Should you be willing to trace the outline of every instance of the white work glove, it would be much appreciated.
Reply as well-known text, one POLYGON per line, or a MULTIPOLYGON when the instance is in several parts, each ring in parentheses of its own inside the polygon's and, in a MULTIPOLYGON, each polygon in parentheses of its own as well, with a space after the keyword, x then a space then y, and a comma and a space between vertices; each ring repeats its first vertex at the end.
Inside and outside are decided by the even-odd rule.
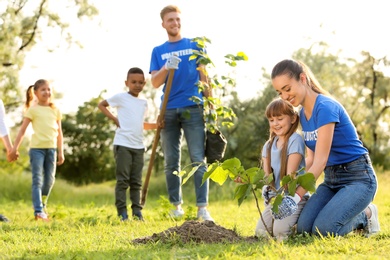
POLYGON ((274 218, 280 220, 292 215, 293 214, 295 213, 298 208, 298 203, 299 203, 301 199, 300 195, 299 195, 296 193, 293 197, 289 195, 284 197, 282 200, 281 204, 278 207, 279 211, 280 212, 276 213, 272 211, 272 214, 274 218))
POLYGON ((275 197, 276 196, 276 192, 272 190, 270 186, 268 185, 264 185, 262 188, 262 196, 264 200, 264 204, 267 205, 270 203, 271 198, 275 197))
POLYGON ((178 69, 178 66, 181 61, 181 59, 177 56, 173 55, 169 57, 166 62, 165 65, 164 64, 166 70, 175 69, 175 70, 178 69))

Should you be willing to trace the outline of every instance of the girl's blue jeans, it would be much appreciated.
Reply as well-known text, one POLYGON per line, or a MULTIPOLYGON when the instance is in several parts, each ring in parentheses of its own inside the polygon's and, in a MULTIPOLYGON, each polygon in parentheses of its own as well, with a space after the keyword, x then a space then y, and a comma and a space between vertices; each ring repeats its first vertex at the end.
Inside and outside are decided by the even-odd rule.
POLYGON ((32 198, 34 210, 35 214, 43 211, 50 193, 55 181, 56 161, 56 156, 57 152, 55 148, 41 149, 35 148, 31 148, 29 151, 31 169, 32 173, 32 198))
POLYGON ((355 160, 347 164, 326 167, 324 171, 325 173, 324 182, 318 186, 316 191, 307 202, 298 220, 297 226, 298 232, 306 232, 311 234, 332 235, 338 235, 342 236, 347 234, 354 230, 366 228, 368 222, 365 210, 369 204, 373 201, 377 188, 377 179, 368 153, 355 160))
MULTIPOLYGON (((180 172, 181 148, 183 131, 188 148, 189 155, 192 163, 196 166, 205 162, 205 126, 203 116, 203 108, 200 106, 191 106, 187 107, 174 109, 167 109, 165 113, 164 123, 165 125, 161 132, 162 149, 164 153, 166 181, 169 199, 173 205, 183 204, 181 184, 181 178, 173 174, 174 170, 180 172)), ((206 170, 206 167, 203 163, 194 174, 194 179, 196 199, 196 206, 207 206, 208 202, 209 183, 207 181, 202 185, 203 176, 206 170)), ((190 171, 191 169, 186 170, 190 171)))

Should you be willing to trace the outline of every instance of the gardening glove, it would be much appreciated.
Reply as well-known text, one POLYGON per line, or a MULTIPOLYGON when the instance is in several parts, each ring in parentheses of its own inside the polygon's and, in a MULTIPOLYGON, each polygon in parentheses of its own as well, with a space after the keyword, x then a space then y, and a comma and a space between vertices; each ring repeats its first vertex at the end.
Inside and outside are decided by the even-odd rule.
POLYGON ((169 57, 166 62, 165 65, 164 64, 166 70, 175 69, 175 70, 178 69, 178 65, 181 60, 178 56, 174 55, 173 55, 169 57))
POLYGON ((270 186, 268 185, 264 185, 262 188, 262 196, 264 200, 264 204, 267 205, 269 204, 271 199, 276 196, 276 192, 272 190, 270 186))
POLYGON ((300 195, 299 195, 296 193, 293 197, 289 195, 284 197, 282 200, 281 204, 278 207, 279 211, 280 212, 276 213, 272 211, 272 214, 274 218, 280 220, 292 215, 293 214, 295 213, 298 208, 298 203, 299 203, 301 199, 300 195))

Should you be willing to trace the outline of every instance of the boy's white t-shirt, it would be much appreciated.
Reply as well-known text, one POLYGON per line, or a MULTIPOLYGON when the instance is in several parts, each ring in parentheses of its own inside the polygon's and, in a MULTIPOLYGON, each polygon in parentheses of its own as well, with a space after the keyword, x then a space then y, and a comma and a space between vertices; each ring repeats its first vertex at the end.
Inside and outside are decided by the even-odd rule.
POLYGON ((143 141, 143 132, 144 120, 147 112, 148 106, 147 101, 144 99, 132 96, 130 93, 124 92, 115 95, 107 99, 109 105, 117 110, 117 117, 120 125, 121 126, 117 128, 113 143, 113 144, 135 149, 144 149, 145 147, 143 141))

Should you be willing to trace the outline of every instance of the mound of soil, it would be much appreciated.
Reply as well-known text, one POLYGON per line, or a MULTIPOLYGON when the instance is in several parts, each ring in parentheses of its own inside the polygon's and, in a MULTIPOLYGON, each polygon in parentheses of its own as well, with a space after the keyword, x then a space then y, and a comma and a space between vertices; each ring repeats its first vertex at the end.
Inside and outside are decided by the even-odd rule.
POLYGON ((135 239, 131 242, 138 244, 144 244, 152 242, 170 242, 175 241, 185 243, 208 243, 206 244, 215 243, 225 243, 244 242, 242 241, 251 242, 255 242, 259 240, 255 237, 243 237, 238 235, 235 231, 227 229, 218 225, 211 221, 207 221, 201 222, 193 220, 184 222, 181 226, 172 227, 164 231, 159 233, 155 233, 151 236, 140 238, 135 239))

